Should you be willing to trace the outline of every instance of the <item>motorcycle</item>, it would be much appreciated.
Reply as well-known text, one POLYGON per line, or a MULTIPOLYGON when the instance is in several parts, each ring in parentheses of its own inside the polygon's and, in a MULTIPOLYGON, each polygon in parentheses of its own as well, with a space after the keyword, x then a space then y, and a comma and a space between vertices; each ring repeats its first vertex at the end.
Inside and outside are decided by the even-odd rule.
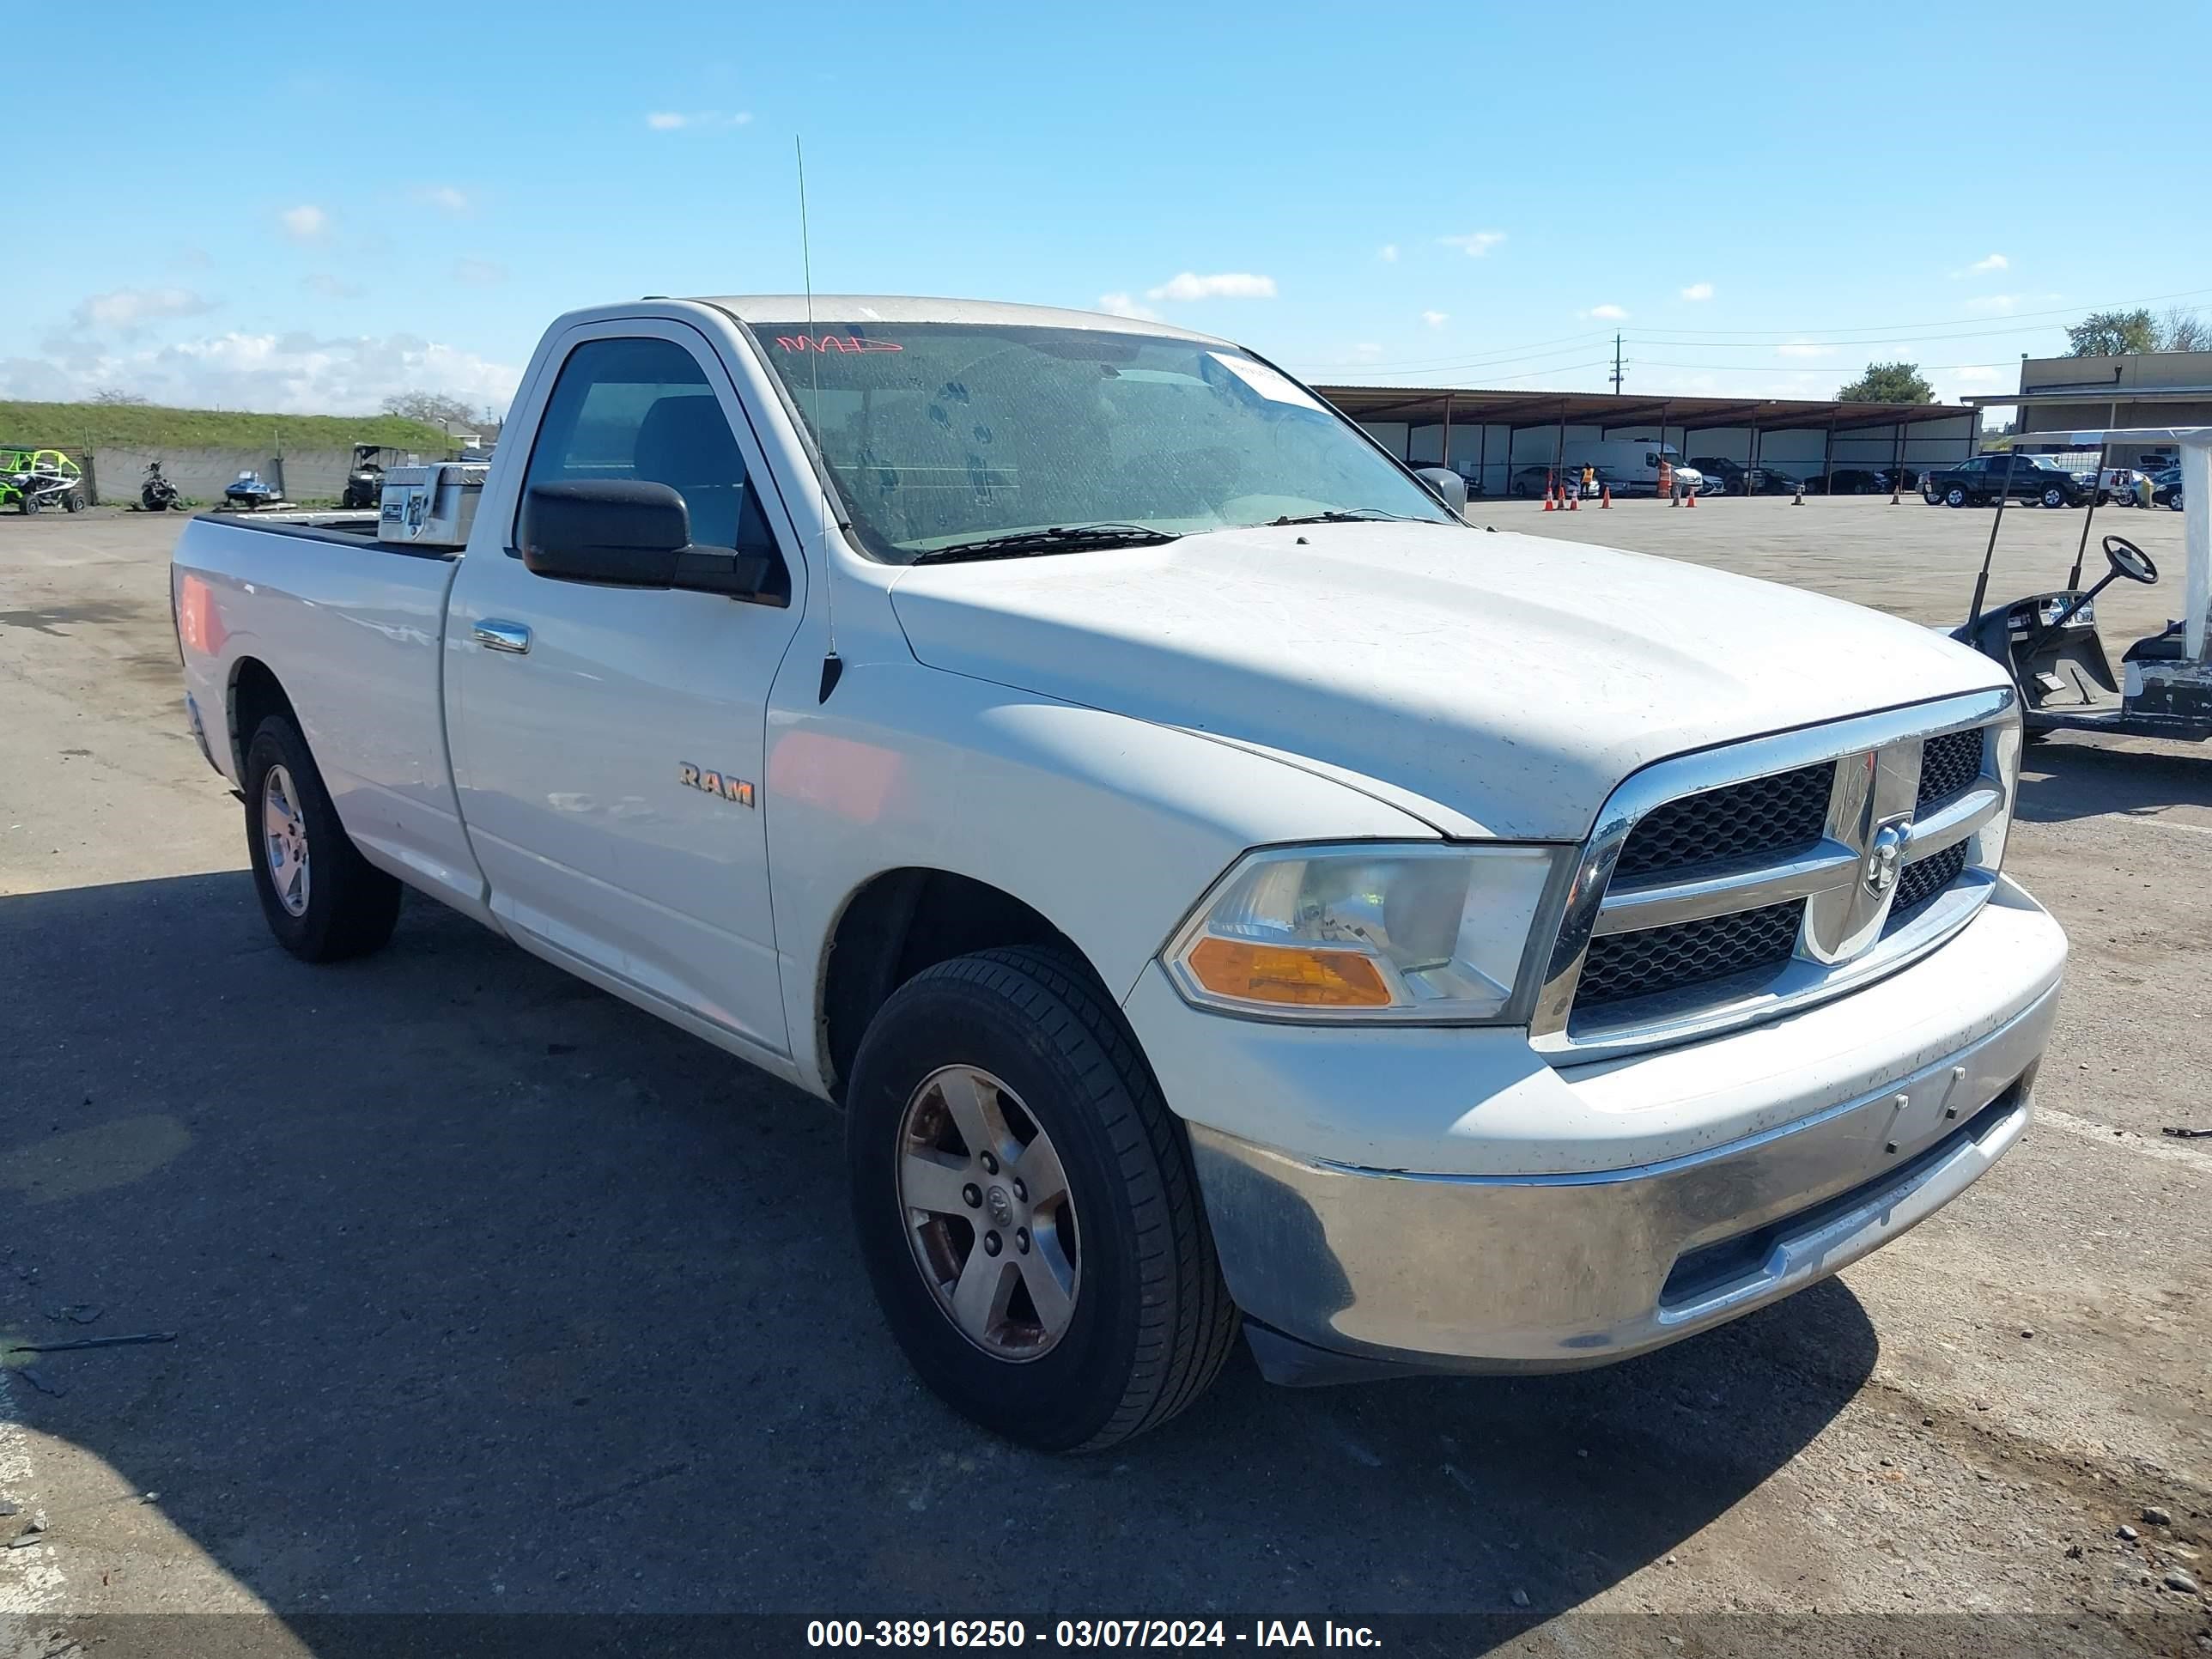
POLYGON ((180 507, 180 494, 176 486, 163 475, 159 459, 149 463, 141 488, 141 502, 143 509, 149 512, 163 512, 180 507))

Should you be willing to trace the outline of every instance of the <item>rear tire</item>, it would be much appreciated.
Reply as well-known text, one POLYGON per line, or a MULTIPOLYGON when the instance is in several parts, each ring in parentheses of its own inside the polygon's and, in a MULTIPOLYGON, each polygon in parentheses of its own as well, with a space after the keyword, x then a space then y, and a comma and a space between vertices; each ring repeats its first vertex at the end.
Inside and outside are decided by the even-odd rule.
POLYGON ((2045 489, 2041 497, 2042 505, 2048 509, 2062 508, 2068 504, 2064 490, 2057 486, 2051 486, 2045 489))
POLYGON ((338 961, 374 951, 387 941, 396 923, 401 895, 398 880, 366 862, 344 831, 304 738, 288 715, 272 714, 263 720, 247 749, 243 779, 246 830, 256 891, 271 932, 283 947, 306 962, 338 961))
POLYGON ((1103 1449, 1164 1422, 1197 1400, 1220 1371, 1238 1326, 1200 1205, 1188 1142, 1119 1012, 1079 964, 1056 952, 1026 948, 990 951, 937 964, 900 987, 871 1024, 855 1060, 847 1104, 847 1152, 858 1242, 886 1320, 916 1372, 951 1407, 989 1431, 1051 1452, 1103 1449), (1060 1253, 1051 1257, 1065 1302, 1035 1277, 1048 1236, 1060 1253), (987 1291, 964 1302, 977 1320, 958 1312, 971 1273, 982 1276, 987 1291), (1049 1167, 1060 1176, 1028 1190, 1017 1176, 1049 1167), (945 1197, 917 1206, 943 1168, 945 1197))

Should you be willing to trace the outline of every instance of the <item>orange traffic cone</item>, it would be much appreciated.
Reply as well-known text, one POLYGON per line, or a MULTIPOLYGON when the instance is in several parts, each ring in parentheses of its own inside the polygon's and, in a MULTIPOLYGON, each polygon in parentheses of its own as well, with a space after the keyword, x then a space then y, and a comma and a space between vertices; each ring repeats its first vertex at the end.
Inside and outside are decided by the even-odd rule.
POLYGON ((1577 483, 1563 489, 1566 510, 1571 511, 1577 510, 1580 494, 1580 484, 1577 483))
POLYGON ((1804 501, 1802 490, 1802 484, 1801 481, 1797 486, 1792 505, 1796 506, 1802 506, 1804 501))
POLYGON ((1612 505, 1612 499, 1608 484, 1601 486, 1600 502, 1600 509, 1609 509, 1612 505))
POLYGON ((1697 492, 1693 489, 1687 496, 1686 505, 1692 509, 1696 506, 1698 498, 1697 492))
POLYGON ((1547 483, 1544 499, 1543 511, 1548 513, 1557 510, 1557 504, 1554 498, 1554 488, 1547 483))

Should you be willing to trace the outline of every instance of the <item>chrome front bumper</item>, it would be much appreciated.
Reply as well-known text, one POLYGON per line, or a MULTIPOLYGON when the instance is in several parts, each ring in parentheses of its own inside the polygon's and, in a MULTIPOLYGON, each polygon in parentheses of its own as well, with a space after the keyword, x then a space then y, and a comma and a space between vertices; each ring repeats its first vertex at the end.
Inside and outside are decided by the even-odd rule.
POLYGON ((1208 1215, 1232 1293, 1251 1321, 1254 1352, 1274 1381, 1318 1383, 1389 1371, 1543 1371, 1601 1365, 1682 1339, 1804 1288, 1892 1240, 1956 1197, 2018 1140, 2031 1119, 2030 1090, 2056 1012, 2064 942, 2056 926, 2014 887, 1990 925, 2015 930, 1960 955, 1975 973, 1947 969, 1944 950, 1893 979, 1887 999, 1868 992, 1771 1025, 1659 1055, 1559 1073, 1562 1087, 1633 1107, 1637 1090, 1670 1091, 1708 1078, 1715 1097, 1736 1086, 1730 1069, 1785 1097, 1805 1082, 1776 1062, 1802 1050, 1802 1066, 1834 1077, 1836 1025, 1862 998, 1856 1075, 1823 1108, 1751 1133, 1631 1167, 1547 1174, 1419 1174, 1295 1156, 1195 1121, 1188 1125, 1208 1215), (1941 999, 1956 1047, 1897 1030, 1888 1020, 1903 996, 1941 999), (2013 971, 1992 983, 1984 951, 2002 943, 2013 971), (1719 1052, 1753 1039, 1765 1045, 1747 1059, 1719 1052))

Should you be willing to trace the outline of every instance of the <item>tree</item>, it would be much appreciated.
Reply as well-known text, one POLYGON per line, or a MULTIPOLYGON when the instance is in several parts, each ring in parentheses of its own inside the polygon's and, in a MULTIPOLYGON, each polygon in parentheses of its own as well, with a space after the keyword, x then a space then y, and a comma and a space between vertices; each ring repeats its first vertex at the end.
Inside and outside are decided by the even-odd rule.
POLYGON ((1866 372, 1857 380, 1838 389, 1837 400, 1911 404, 1929 404, 1936 400, 1933 388, 1913 363, 1899 362, 1888 363, 1869 363, 1866 372))
POLYGON ((2160 349, 2158 325, 2147 309, 2138 307, 2130 312, 2094 312, 2066 330, 2069 342, 2069 355, 2077 356, 2138 354, 2160 349))
POLYGON ((385 412, 443 428, 474 428, 477 422, 471 405, 465 399, 419 388, 386 397, 380 405, 385 412))
POLYGON ((2166 351, 2196 351, 2212 350, 2212 325, 2198 312, 2185 307, 2176 307, 2168 310, 2161 320, 2158 349, 2166 351))
POLYGON ((97 405, 113 406, 137 406, 147 404, 148 399, 143 396, 119 388, 110 387, 97 390, 91 401, 97 405))

